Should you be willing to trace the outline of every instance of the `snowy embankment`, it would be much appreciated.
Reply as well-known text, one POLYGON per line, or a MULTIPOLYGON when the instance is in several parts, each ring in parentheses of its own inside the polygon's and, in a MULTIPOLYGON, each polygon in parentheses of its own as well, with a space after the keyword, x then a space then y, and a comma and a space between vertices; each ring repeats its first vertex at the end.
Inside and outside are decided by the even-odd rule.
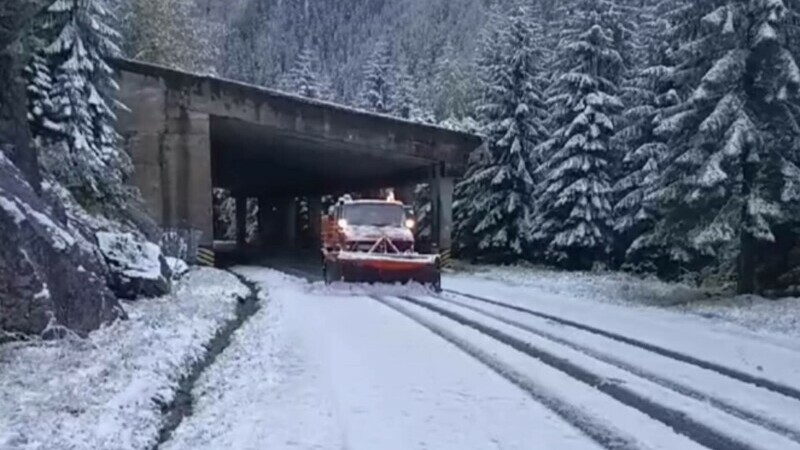
POLYGON ((643 279, 626 273, 574 273, 522 267, 470 267, 464 272, 460 272, 446 277, 445 286, 451 281, 455 283, 478 279, 497 281, 514 287, 523 288, 530 298, 543 295, 554 296, 572 301, 588 301, 630 306, 657 307, 701 316, 713 323, 732 323, 760 333, 779 333, 800 336, 800 298, 790 298, 771 300, 756 296, 724 296, 679 283, 668 283, 653 278, 643 279))
POLYGON ((212 269, 197 269, 188 273, 170 296, 124 304, 130 320, 117 322, 94 332, 85 340, 75 338, 58 341, 38 341, 0 346, 0 449, 31 450, 60 449, 85 450, 150 449, 156 444, 163 421, 162 406, 171 403, 181 379, 205 353, 205 347, 224 324, 234 318, 238 300, 248 295, 250 290, 232 274, 212 269))

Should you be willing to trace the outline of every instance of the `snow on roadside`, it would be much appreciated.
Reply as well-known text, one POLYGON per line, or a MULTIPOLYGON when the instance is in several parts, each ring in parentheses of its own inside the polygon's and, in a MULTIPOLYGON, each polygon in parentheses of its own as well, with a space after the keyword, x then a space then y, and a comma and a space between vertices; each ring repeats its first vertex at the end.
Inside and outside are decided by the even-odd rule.
POLYGON ((224 323, 234 318, 238 298, 248 295, 250 291, 232 274, 212 269, 196 269, 186 275, 177 285, 174 293, 163 298, 124 304, 130 320, 117 322, 93 333, 85 340, 39 341, 8 344, 0 347, 0 449, 39 450, 62 448, 76 450, 128 450, 149 449, 156 443, 162 422, 161 405, 171 402, 180 379, 204 353, 204 347, 224 323))
POLYGON ((695 302, 679 306, 678 310, 700 315, 709 319, 734 323, 754 331, 767 331, 800 336, 800 298, 787 298, 772 300, 757 296, 738 296, 724 299, 719 299, 695 302))
POLYGON ((645 279, 621 272, 592 273, 584 272, 568 272, 529 267, 489 267, 477 266, 468 272, 453 275, 454 278, 481 278, 505 282, 512 285, 533 287, 554 294, 567 294, 571 297, 611 303, 629 303, 654 306, 667 306, 694 301, 706 298, 706 292, 680 283, 668 283, 653 278, 645 279))
POLYGON ((192 416, 183 421, 163 446, 162 450, 215 449, 250 450, 288 446, 298 448, 332 448, 339 437, 333 422, 332 406, 326 403, 324 394, 314 389, 316 374, 298 354, 297 342, 291 337, 284 319, 285 300, 304 288, 302 281, 285 274, 264 268, 242 267, 233 270, 264 287, 260 292, 262 306, 257 313, 232 335, 231 344, 199 378, 193 392, 195 400, 192 416))
POLYGON ((452 280, 447 286, 459 292, 472 294, 558 317, 638 340, 642 342, 743 372, 755 377, 768 379, 776 383, 797 387, 797 381, 800 377, 800 368, 795 363, 800 347, 795 337, 765 332, 755 333, 734 324, 709 320, 702 317, 661 308, 639 307, 588 301, 566 295, 556 295, 531 287, 517 287, 508 285, 503 282, 467 278, 456 281, 452 280))
POLYGON ((643 279, 627 273, 604 273, 564 272, 528 267, 478 267, 470 267, 467 272, 456 273, 446 278, 457 282, 477 278, 501 282, 516 287, 533 289, 546 293, 582 300, 631 306, 657 307, 701 316, 714 322, 731 323, 759 333, 776 333, 800 336, 800 298, 790 298, 771 300, 756 296, 727 297, 716 295, 711 297, 709 292, 683 284, 665 282, 652 278, 643 279))

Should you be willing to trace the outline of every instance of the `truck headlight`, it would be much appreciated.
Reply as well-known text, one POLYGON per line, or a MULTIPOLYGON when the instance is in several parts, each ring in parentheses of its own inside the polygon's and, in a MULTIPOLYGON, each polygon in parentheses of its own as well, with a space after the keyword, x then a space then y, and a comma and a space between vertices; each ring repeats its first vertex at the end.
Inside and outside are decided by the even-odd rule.
POLYGON ((410 219, 410 218, 405 220, 405 227, 409 229, 413 229, 416 225, 416 223, 414 219, 410 219))

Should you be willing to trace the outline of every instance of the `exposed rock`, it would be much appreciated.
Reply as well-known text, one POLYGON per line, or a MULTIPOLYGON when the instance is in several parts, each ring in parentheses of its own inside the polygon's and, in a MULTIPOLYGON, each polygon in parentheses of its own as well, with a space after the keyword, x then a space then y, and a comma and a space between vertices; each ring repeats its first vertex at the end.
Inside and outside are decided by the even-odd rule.
POLYGON ((111 291, 107 288, 104 277, 105 267, 98 255, 88 250, 91 246, 79 245, 84 238, 65 222, 63 213, 37 194, 22 174, 0 148, 0 252, 0 329, 10 332, 56 335, 67 329, 83 335, 107 322, 125 315, 111 291))
POLYGON ((172 274, 172 280, 178 280, 184 276, 190 269, 187 263, 181 259, 167 256, 166 260, 172 274))
POLYGON ((135 300, 142 297, 156 297, 168 294, 171 288, 171 273, 170 268, 158 245, 139 239, 133 233, 120 233, 98 232, 97 237, 100 251, 104 256, 110 270, 109 279, 109 287, 120 298, 131 300, 135 300))

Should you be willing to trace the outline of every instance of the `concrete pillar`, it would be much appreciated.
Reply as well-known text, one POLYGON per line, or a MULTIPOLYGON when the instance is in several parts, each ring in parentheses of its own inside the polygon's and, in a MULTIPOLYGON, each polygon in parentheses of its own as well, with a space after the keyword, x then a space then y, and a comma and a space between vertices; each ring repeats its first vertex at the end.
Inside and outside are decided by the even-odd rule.
POLYGON ((200 231, 200 245, 211 245, 213 241, 213 210, 211 166, 210 119, 208 114, 188 110, 182 103, 181 96, 170 91, 167 96, 166 130, 161 142, 162 166, 162 194, 165 223, 169 226, 200 231))
POLYGON ((413 206, 415 201, 415 184, 410 184, 406 185, 400 186, 394 188, 395 195, 397 199, 403 203, 408 206, 413 206))
POLYGON ((435 176, 431 181, 432 233, 432 241, 436 244, 439 251, 452 249, 453 213, 453 207, 454 179, 446 177, 435 176))
POLYGON ((120 100, 130 108, 131 112, 122 112, 118 127, 125 140, 126 146, 136 168, 132 179, 142 194, 148 211, 161 227, 200 231, 199 245, 210 246, 213 242, 213 212, 211 164, 210 118, 208 114, 189 110, 181 93, 166 90, 164 86, 150 78, 126 73, 124 82, 126 89, 120 93, 120 100))
POLYGON ((311 237, 312 247, 317 250, 321 245, 321 231, 322 209, 322 202, 320 196, 312 196, 308 198, 308 203, 309 227, 310 227, 309 232, 311 237))
POLYGON ((238 194, 235 198, 236 220, 236 240, 238 249, 242 250, 246 247, 247 241, 247 197, 238 194))
POLYGON ((277 239, 274 220, 274 201, 270 198, 266 196, 261 196, 258 198, 259 208, 257 219, 258 219, 258 233, 261 246, 265 248, 275 247, 277 239))
POLYGON ((298 212, 297 203, 294 198, 289 198, 283 202, 282 212, 284 215, 283 233, 284 243, 288 249, 293 249, 296 247, 297 239, 297 218, 298 212))

